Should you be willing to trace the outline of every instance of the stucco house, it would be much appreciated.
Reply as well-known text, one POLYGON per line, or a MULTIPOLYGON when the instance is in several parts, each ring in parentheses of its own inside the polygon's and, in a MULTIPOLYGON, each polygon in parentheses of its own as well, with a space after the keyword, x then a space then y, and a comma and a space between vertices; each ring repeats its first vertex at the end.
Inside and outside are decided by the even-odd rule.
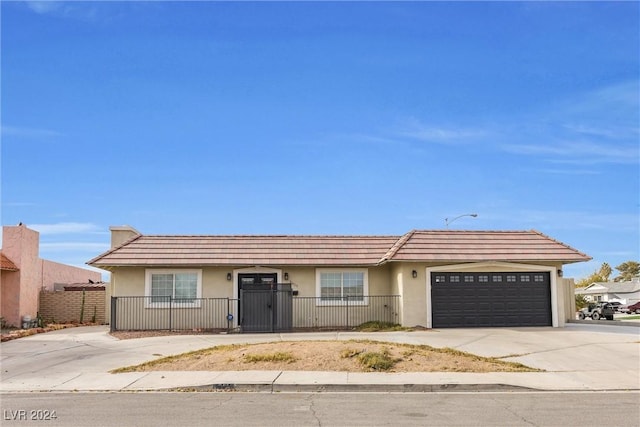
POLYGON ((599 301, 610 302, 616 301, 622 304, 627 305, 633 304, 640 301, 640 278, 636 278, 631 281, 617 282, 595 282, 585 287, 575 289, 575 295, 584 295, 588 301, 599 302, 599 301))
MULTIPOLYGON (((573 281, 562 277, 562 265, 589 260, 590 256, 536 231, 479 231, 413 230, 401 236, 302 236, 298 235, 230 236, 208 235, 143 235, 130 226, 110 227, 112 235, 111 249, 88 262, 91 266, 111 271, 112 296, 117 297, 146 297, 143 312, 159 316, 172 303, 183 308, 182 315, 204 309, 202 298, 225 298, 238 302, 240 314, 229 314, 228 321, 240 327, 254 309, 247 299, 253 291, 288 288, 296 299, 310 299, 314 314, 303 313, 295 307, 280 311, 294 326, 313 316, 315 322, 321 322, 322 313, 347 304, 355 311, 377 304, 377 296, 394 296, 393 305, 385 300, 384 309, 392 311, 393 321, 406 326, 445 327, 528 326, 561 326, 574 315, 573 281)), ((278 301, 271 299, 267 304, 273 312, 278 301)))
POLYGON ((19 327, 24 316, 35 319, 38 311, 38 298, 41 290, 54 290, 55 283, 85 283, 91 280, 98 283, 101 279, 101 273, 87 269, 72 266, 39 258, 39 233, 22 224, 15 226, 2 226, 2 247, 0 251, 0 294, 1 298, 0 315, 8 325, 19 327))

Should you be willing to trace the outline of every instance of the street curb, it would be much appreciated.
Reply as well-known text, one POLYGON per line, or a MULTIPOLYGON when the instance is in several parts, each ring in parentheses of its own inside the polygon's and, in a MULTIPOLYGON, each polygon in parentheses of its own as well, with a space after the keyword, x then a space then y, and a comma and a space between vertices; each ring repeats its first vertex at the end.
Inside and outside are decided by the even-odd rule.
POLYGON ((475 392, 498 391, 505 392, 542 391, 540 390, 526 387, 503 384, 211 384, 189 387, 175 387, 162 390, 172 392, 228 392, 297 393, 337 393, 364 393, 368 392, 409 393, 454 392, 475 392))
POLYGON ((632 321, 610 320, 598 320, 586 319, 582 320, 578 319, 571 319, 566 321, 567 323, 580 324, 592 324, 612 326, 623 326, 640 327, 640 321, 632 321))

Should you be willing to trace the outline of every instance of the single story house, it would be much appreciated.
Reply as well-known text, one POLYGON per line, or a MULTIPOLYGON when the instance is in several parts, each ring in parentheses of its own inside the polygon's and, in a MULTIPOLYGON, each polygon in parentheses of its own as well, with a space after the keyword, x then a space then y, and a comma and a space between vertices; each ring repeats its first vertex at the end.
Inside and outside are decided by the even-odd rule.
POLYGON ((588 301, 597 302, 611 302, 616 301, 622 304, 627 305, 633 304, 640 301, 640 278, 636 278, 631 281, 617 282, 595 282, 585 287, 575 289, 575 295, 584 295, 588 301))
POLYGON ((36 319, 39 306, 39 295, 41 290, 54 290, 55 283, 72 283, 92 281, 99 282, 102 276, 99 272, 46 260, 39 257, 39 233, 22 224, 15 226, 2 226, 2 247, 0 251, 0 315, 7 325, 19 327, 25 318, 36 319))
MULTIPOLYGON (((393 305, 386 300, 380 305, 392 314, 392 321, 407 326, 421 325, 427 328, 513 326, 561 326, 574 315, 573 280, 563 278, 563 265, 592 259, 577 250, 536 231, 483 231, 413 230, 401 236, 208 235, 143 235, 130 226, 111 227, 111 249, 88 262, 91 266, 110 271, 113 297, 147 297, 143 311, 156 312, 167 308, 167 301, 177 301, 180 307, 203 310, 202 298, 227 298, 238 303, 238 312, 229 313, 229 321, 238 326, 251 316, 250 292, 277 288, 290 289, 297 299, 310 299, 313 311, 286 314, 294 324, 302 324, 311 316, 315 326, 321 326, 323 312, 350 304, 353 312, 375 304, 378 296, 395 296, 393 305)), ((268 304, 272 311, 277 301, 272 299, 268 304)))

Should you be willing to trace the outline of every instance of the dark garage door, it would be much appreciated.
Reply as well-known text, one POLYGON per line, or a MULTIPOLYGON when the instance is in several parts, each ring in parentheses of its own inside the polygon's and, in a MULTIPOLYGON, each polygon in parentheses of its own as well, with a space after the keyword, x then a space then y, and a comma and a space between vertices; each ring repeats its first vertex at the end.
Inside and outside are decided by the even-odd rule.
POLYGON ((551 326, 550 273, 531 272, 465 273, 431 273, 432 323, 434 328, 457 327, 533 326, 551 326))

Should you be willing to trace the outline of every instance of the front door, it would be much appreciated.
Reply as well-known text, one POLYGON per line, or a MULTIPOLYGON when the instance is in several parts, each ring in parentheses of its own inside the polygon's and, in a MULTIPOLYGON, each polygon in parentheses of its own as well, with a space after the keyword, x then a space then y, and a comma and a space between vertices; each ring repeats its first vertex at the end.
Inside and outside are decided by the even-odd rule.
POLYGON ((243 273, 238 275, 240 302, 240 324, 244 332, 269 332, 273 330, 273 320, 277 299, 273 297, 277 284, 277 273, 243 273))

